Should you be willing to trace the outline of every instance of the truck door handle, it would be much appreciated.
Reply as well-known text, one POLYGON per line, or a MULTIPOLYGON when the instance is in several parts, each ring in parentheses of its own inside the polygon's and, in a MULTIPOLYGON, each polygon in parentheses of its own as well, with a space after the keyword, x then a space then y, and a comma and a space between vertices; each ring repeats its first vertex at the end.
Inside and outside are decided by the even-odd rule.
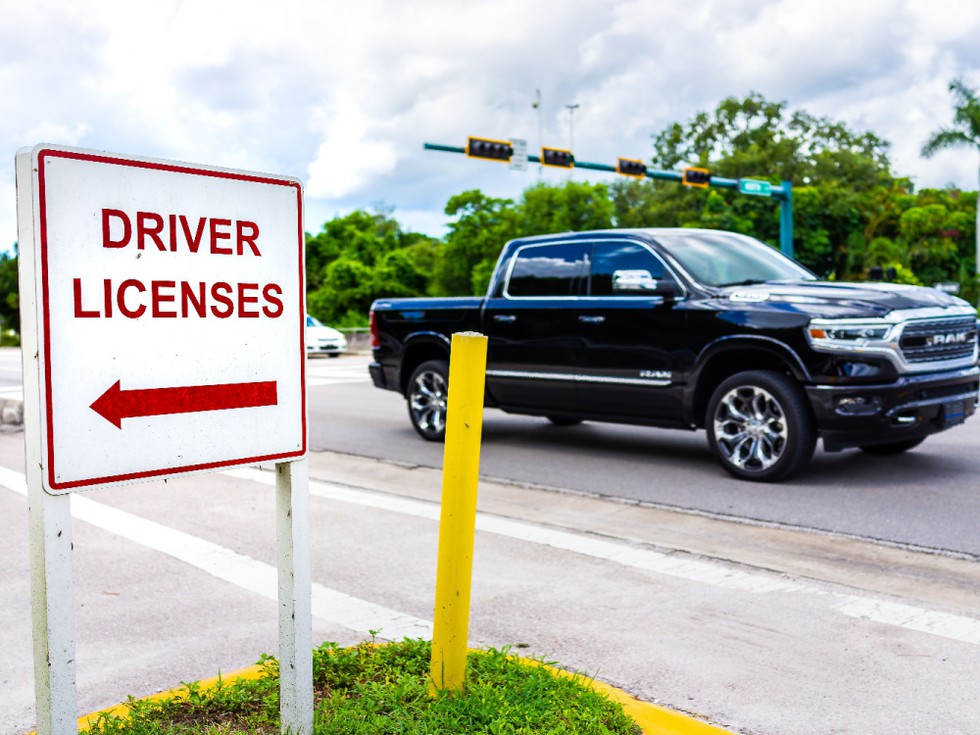
POLYGON ((498 322, 507 323, 511 323, 515 322, 517 318, 516 315, 499 314, 495 314, 493 317, 494 321, 498 322))
POLYGON ((587 316, 583 315, 578 317, 578 320, 583 323, 590 324, 602 324, 605 320, 605 316, 587 316))

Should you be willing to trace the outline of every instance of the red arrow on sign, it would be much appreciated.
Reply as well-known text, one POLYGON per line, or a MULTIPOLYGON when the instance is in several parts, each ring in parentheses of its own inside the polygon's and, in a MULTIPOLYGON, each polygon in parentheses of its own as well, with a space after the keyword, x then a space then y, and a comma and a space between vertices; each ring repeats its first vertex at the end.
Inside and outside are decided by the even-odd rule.
POLYGON ((271 381, 153 389, 121 390, 120 381, 116 382, 90 406, 93 410, 120 429, 123 418, 142 417, 277 405, 277 382, 271 381))

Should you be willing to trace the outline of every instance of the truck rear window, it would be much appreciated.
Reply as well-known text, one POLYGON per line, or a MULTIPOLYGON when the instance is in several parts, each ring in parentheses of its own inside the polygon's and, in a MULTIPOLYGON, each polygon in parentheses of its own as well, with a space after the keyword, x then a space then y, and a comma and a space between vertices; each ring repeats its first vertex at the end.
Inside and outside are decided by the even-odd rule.
POLYGON ((515 257, 507 289, 507 295, 514 297, 572 296, 580 294, 583 280, 588 277, 588 256, 591 250, 591 243, 563 243, 551 245, 529 246, 520 249, 515 257))

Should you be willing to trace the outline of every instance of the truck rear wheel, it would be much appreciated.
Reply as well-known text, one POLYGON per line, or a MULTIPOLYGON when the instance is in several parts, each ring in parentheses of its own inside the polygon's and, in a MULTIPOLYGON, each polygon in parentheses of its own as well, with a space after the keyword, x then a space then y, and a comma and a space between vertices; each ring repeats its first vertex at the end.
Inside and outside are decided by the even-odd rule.
POLYGON ((802 390, 790 378, 778 373, 767 371, 746 371, 732 376, 720 384, 709 401, 706 422, 709 445, 724 468, 731 474, 741 479, 766 482, 785 479, 802 468, 811 458, 815 447, 816 433, 807 402, 802 390))
POLYGON ((411 422, 416 431, 425 439, 431 441, 443 441, 445 437, 447 399, 448 395, 448 362, 441 360, 430 360, 419 365, 413 372, 408 382, 407 400, 408 410, 411 422))

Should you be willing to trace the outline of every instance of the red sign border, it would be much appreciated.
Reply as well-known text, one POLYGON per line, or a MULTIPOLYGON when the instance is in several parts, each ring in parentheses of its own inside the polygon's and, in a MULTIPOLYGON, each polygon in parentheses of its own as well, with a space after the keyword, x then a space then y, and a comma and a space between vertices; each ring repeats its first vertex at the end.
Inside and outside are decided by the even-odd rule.
POLYGON ((209 168, 187 164, 127 158, 116 155, 64 150, 46 147, 35 151, 38 181, 39 239, 41 278, 41 298, 43 333, 45 407, 47 455, 47 483, 50 490, 65 492, 78 488, 90 488, 107 484, 163 477, 176 474, 219 469, 251 463, 295 459, 305 456, 308 448, 305 329, 306 318, 304 261, 305 251, 305 237, 303 229, 303 207, 302 184, 296 180, 209 168), (63 482, 57 481, 54 476, 55 456, 51 375, 51 350, 48 271, 47 215, 45 183, 45 159, 61 158, 169 172, 282 186, 293 188, 296 195, 298 264, 300 359, 302 448, 296 451, 171 467, 63 482))

